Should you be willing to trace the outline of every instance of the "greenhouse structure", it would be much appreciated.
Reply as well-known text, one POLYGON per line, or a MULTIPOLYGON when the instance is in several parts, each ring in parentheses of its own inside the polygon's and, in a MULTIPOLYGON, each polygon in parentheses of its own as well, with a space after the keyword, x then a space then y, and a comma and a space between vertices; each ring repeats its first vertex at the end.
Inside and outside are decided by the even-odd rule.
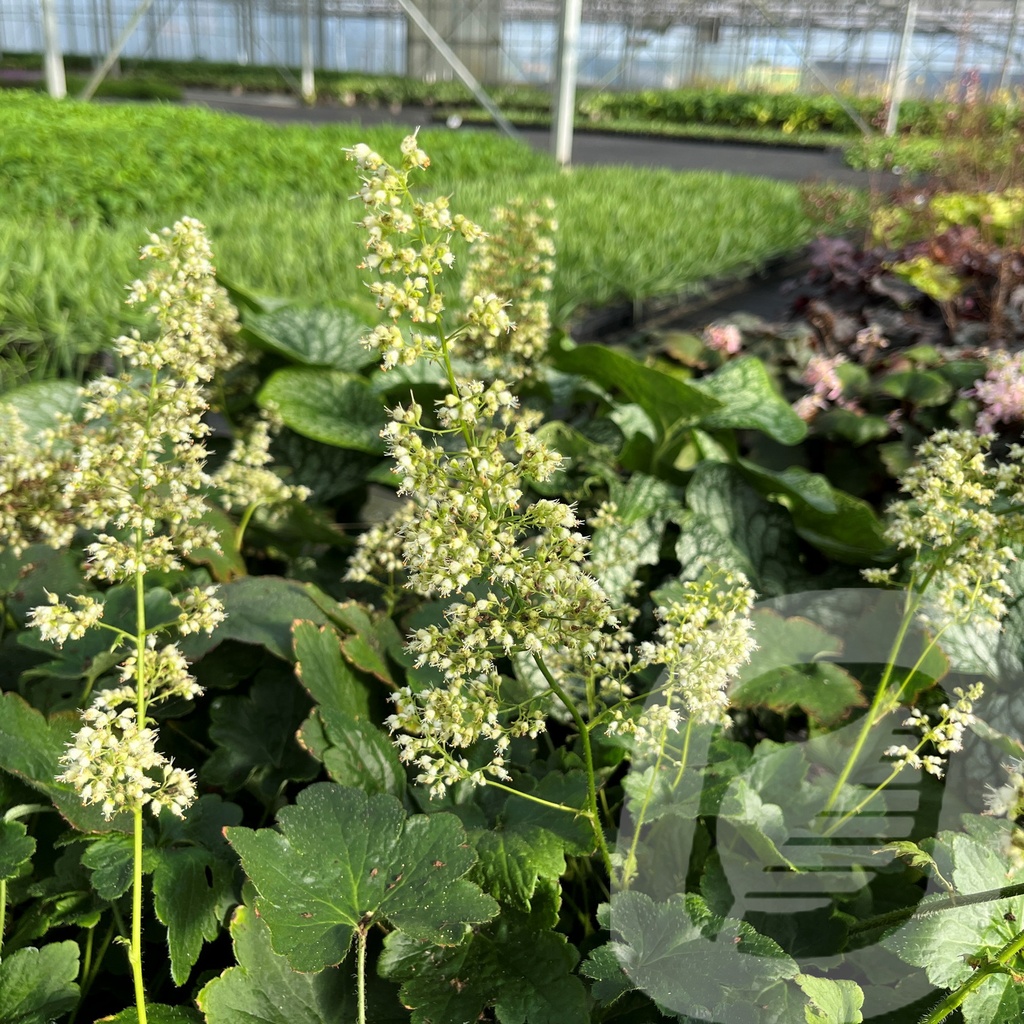
POLYGON ((971 87, 989 93, 1024 85, 1023 0, 581 0, 541 0, 6 0, 0 8, 0 54, 44 51, 48 13, 64 53, 102 57, 118 46, 125 57, 300 67, 304 57, 315 69, 403 74, 426 80, 452 78, 451 54, 484 86, 518 83, 549 84, 557 77, 560 28, 566 16, 580 18, 577 38, 579 82, 588 87, 635 89, 711 84, 760 89, 876 93, 886 90, 901 59, 907 95, 953 97, 971 87))

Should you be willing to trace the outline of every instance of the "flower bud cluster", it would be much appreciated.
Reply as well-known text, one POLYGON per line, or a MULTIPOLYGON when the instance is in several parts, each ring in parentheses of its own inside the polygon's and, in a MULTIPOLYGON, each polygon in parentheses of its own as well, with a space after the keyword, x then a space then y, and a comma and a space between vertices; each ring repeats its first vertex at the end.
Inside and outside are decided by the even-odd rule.
POLYGON ((84 804, 98 804, 107 820, 119 812, 140 810, 148 805, 155 815, 165 808, 180 817, 195 798, 195 784, 190 772, 174 767, 172 762, 155 749, 156 734, 153 729, 139 726, 134 708, 109 709, 102 700, 82 713, 84 723, 61 758, 65 770, 57 780, 74 786, 84 804))
MULTIPOLYGON (((1016 560, 1010 545, 1024 527, 1021 512, 1010 511, 1010 506, 1018 504, 1024 478, 1023 449, 1013 446, 1008 460, 991 465, 986 458, 992 438, 963 431, 939 431, 917 448, 917 461, 902 476, 901 489, 909 496, 892 504, 888 511, 887 539, 911 555, 912 587, 926 587, 925 594, 930 606, 923 614, 932 623, 961 621, 977 610, 999 621, 1006 613, 1004 598, 1012 593, 1005 579, 1010 561, 1016 560)), ((863 575, 872 582, 885 582, 886 575, 868 571, 863 575)))
MULTIPOLYGON (((215 373, 231 367, 239 357, 227 345, 238 326, 225 292, 216 283, 210 249, 201 223, 187 218, 151 237, 141 256, 152 263, 148 277, 132 284, 129 302, 144 305, 157 323, 154 337, 145 339, 138 331, 114 343, 127 368, 119 378, 100 378, 83 387, 81 420, 66 419, 44 439, 63 462, 53 482, 63 496, 55 507, 72 511, 78 526, 92 531, 95 539, 86 546, 85 575, 107 583, 138 582, 145 573, 181 569, 183 558, 199 547, 219 549, 217 533, 202 524, 210 481, 205 471, 206 385, 215 373)), ((166 808, 179 816, 194 798, 194 780, 156 750, 156 735, 146 712, 155 702, 196 697, 201 692, 176 644, 158 645, 157 636, 175 630, 181 635, 215 629, 225 614, 213 587, 193 587, 171 598, 178 620, 150 628, 140 619, 134 636, 103 622, 104 602, 90 595, 74 595, 66 602, 48 593, 48 604, 35 608, 28 619, 44 638, 61 645, 95 627, 111 631, 113 649, 122 653, 121 686, 100 691, 83 713, 83 724, 62 759, 62 780, 74 786, 86 804, 99 804, 107 818, 118 812, 166 808)), ((54 540, 59 534, 37 522, 38 531, 54 540)))
POLYGON ((727 688, 757 647, 751 633, 753 624, 749 616, 756 596, 743 575, 722 569, 707 570, 698 580, 683 583, 675 595, 657 610, 662 622, 657 631, 656 641, 638 645, 637 660, 639 667, 656 664, 664 665, 666 676, 662 688, 663 702, 670 707, 674 699, 680 699, 690 719, 703 723, 726 724, 727 688))
MULTIPOLYGON (((382 276, 369 284, 370 292, 392 323, 376 327, 363 340, 366 345, 381 352, 383 369, 411 364, 420 358, 441 359, 443 346, 437 328, 445 307, 437 279, 455 262, 450 243, 456 233, 471 244, 485 236, 482 228, 460 215, 453 215, 444 196, 425 202, 414 197, 409 186, 409 173, 429 167, 429 159, 419 146, 415 134, 403 140, 401 167, 393 167, 364 143, 346 150, 346 156, 357 163, 362 184, 357 196, 367 209, 361 224, 366 233, 367 254, 361 266, 382 276), (412 325, 424 325, 433 330, 425 332, 412 327, 398 328, 397 321, 404 318, 412 325)), ((482 299, 476 321, 484 329, 508 330, 508 319, 502 303, 489 296, 482 299)))
POLYGON ((903 723, 904 727, 917 730, 921 733, 921 738, 912 749, 907 745, 893 745, 885 750, 885 755, 896 759, 903 766, 925 771, 941 779, 944 769, 944 758, 950 754, 962 750, 962 739, 965 730, 976 721, 973 711, 974 703, 982 697, 984 690, 983 684, 979 682, 974 684, 965 691, 960 687, 953 689, 957 699, 953 705, 944 702, 938 709, 938 721, 933 724, 931 717, 917 708, 912 708, 910 716, 903 723), (920 755, 921 748, 930 743, 937 751, 936 755, 920 755))
POLYGON ((517 380, 532 374, 538 359, 545 351, 551 328, 550 311, 545 297, 552 289, 555 249, 553 238, 558 226, 553 214, 554 201, 548 199, 530 204, 518 199, 490 212, 498 231, 484 237, 473 250, 461 288, 461 296, 469 305, 467 325, 457 336, 457 352, 479 364, 486 374, 517 380), (475 305, 482 296, 500 296, 515 306, 516 326, 514 331, 487 329, 481 326, 475 305))
POLYGON ((273 513, 291 501, 303 501, 310 495, 307 487, 288 485, 269 466, 273 459, 270 453, 270 446, 275 426, 266 413, 262 414, 236 432, 232 447, 225 461, 212 476, 211 483, 218 491, 221 505, 228 511, 243 513, 250 509, 263 508, 273 513))
MULTIPOLYGON (((383 433, 401 492, 412 500, 381 529, 368 532, 353 558, 348 579, 405 570, 410 588, 420 594, 451 599, 441 621, 419 627, 408 641, 417 668, 428 666, 442 675, 442 685, 398 691, 389 725, 396 733, 400 756, 435 797, 457 781, 507 780, 507 752, 512 738, 540 734, 557 700, 568 705, 579 695, 592 716, 608 701, 629 699, 627 681, 636 661, 629 629, 636 612, 615 613, 604 589, 588 570, 588 543, 572 506, 558 500, 529 500, 530 484, 550 480, 563 461, 533 433, 538 417, 520 409, 505 380, 458 380, 451 363, 451 342, 474 339, 487 356, 510 351, 486 339, 502 341, 510 326, 504 302, 490 290, 503 251, 496 243, 482 258, 463 297, 468 313, 452 334, 445 334, 444 301, 438 279, 448 266, 447 234, 459 230, 471 245, 478 236, 441 201, 431 204, 412 201, 408 173, 427 164, 411 136, 398 170, 364 145, 348 152, 360 167, 368 237, 366 267, 400 279, 370 285, 390 322, 365 339, 381 351, 385 369, 422 356, 437 362, 448 380, 449 392, 429 412, 414 400, 393 410, 383 433), (430 324, 429 342, 408 329, 422 323, 430 324), (512 687, 502 674, 511 664, 518 678, 512 687)), ((668 692, 690 715, 718 721, 724 716, 725 685, 753 648, 747 633, 752 593, 740 577, 723 574, 685 585, 680 598, 665 609, 657 643, 644 645, 640 664, 668 663, 668 692)), ((533 241, 516 271, 531 295, 548 287, 550 244, 533 241)), ((538 214, 511 213, 533 237, 555 225, 538 214)), ((600 516, 610 520, 616 510, 606 506, 600 516)))

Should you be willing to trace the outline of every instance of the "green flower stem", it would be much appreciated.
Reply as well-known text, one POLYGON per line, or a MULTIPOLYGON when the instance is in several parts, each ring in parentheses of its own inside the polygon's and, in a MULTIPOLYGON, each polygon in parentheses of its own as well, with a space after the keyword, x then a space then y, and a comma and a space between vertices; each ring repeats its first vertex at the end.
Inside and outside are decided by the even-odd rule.
MULTIPOLYGON (((622 887, 628 889, 636 873, 636 853, 648 807, 653 796, 655 781, 665 755, 668 727, 667 723, 662 726, 658 752, 643 798, 639 813, 633 823, 633 833, 629 849, 622 868, 621 883, 622 887)), ((679 766, 673 788, 678 785, 685 770, 689 750, 693 719, 688 717, 684 737, 684 744, 679 766)))
MULTIPOLYGON (((128 954, 132 971, 135 1000, 139 1024, 147 1024, 146 998, 142 970, 143 859, 143 837, 144 823, 142 806, 136 806, 133 811, 133 874, 131 936, 128 954)), ((146 686, 146 618, 144 576, 140 571, 135 573, 136 615, 136 709, 137 723, 141 729, 145 726, 147 711, 146 686)), ((141 531, 137 531, 135 537, 136 558, 140 561, 144 543, 141 531)))
POLYGON ((506 792, 515 796, 552 809, 577 815, 581 813, 580 808, 545 800, 528 793, 521 791, 492 779, 484 779, 485 784, 489 786, 506 792))
POLYGON ((262 502, 255 502, 248 505, 240 518, 239 523, 234 533, 233 546, 236 553, 241 554, 244 535, 253 515, 262 502))
POLYGON ((911 918, 988 902, 994 902, 1024 895, 1024 882, 1015 885, 969 894, 951 893, 947 896, 923 907, 903 907, 851 924, 848 930, 851 935, 902 924, 911 918))
POLYGON ((366 926, 361 924, 356 930, 357 946, 357 1024, 366 1024, 365 978, 366 970, 366 957, 367 935, 366 926))
POLYGON ((2 961, 3 937, 5 932, 6 920, 7 886, 7 880, 0 880, 0 961, 2 961))
POLYGON ((136 808, 133 813, 134 835, 131 938, 128 952, 128 956, 132 972, 135 999, 139 1024, 147 1024, 146 1001, 141 962, 142 900, 143 874, 142 868, 143 854, 143 808, 136 808))
POLYGON ((553 677, 541 656, 534 653, 534 660, 550 688, 570 713, 579 733, 583 750, 588 790, 588 818, 603 862, 610 878, 615 878, 612 860, 603 829, 597 795, 596 778, 590 732, 575 703, 553 677))
POLYGON ((1015 935, 992 959, 978 966, 970 977, 961 985, 950 993, 922 1020, 922 1024, 940 1024, 955 1010, 961 1006, 969 994, 979 987, 990 976, 1004 972, 1004 968, 1018 955, 1024 950, 1024 929, 1015 935))
MULTIPOLYGON (((908 604, 891 649, 885 670, 877 688, 871 705, 862 720, 861 728, 852 750, 842 770, 839 775, 823 810, 826 812, 831 810, 848 780, 863 750, 871 730, 876 723, 876 715, 885 702, 888 689, 899 653, 905 641, 917 609, 918 601, 908 600, 908 604)), ((907 598, 915 596, 911 590, 907 598)))

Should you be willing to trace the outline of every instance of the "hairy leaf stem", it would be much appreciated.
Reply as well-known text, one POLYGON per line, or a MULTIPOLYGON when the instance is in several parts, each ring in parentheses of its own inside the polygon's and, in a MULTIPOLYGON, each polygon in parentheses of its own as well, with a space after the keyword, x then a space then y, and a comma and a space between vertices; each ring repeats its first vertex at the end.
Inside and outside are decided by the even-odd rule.
POLYGON ((951 992, 923 1019, 922 1024, 941 1024, 952 1012, 960 1007, 968 996, 990 976, 1001 973, 1006 973, 1006 969, 1010 962, 1024 950, 1024 930, 1021 930, 992 958, 978 964, 969 978, 957 988, 951 992))
POLYGON ((849 926, 849 934, 856 934, 901 924, 913 917, 926 915, 988 902, 994 902, 1024 895, 1024 882, 1018 884, 970 894, 952 893, 925 906, 911 906, 899 908, 855 923, 849 926))

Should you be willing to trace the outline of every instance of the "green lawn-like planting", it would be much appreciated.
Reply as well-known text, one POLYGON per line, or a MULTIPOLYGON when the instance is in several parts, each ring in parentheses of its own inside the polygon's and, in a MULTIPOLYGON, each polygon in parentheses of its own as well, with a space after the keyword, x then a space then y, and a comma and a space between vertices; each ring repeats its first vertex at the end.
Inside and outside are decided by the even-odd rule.
MULTIPOLYGON (((120 285, 139 275, 133 256, 147 233, 187 213, 208 223, 224 277, 254 291, 316 305, 366 299, 358 265, 362 246, 344 148, 360 141, 393 152, 404 130, 390 127, 269 125, 230 115, 168 105, 88 105, 20 94, 0 97, 0 252, 0 338, 10 365, 31 370, 37 363, 72 372, 81 367, 80 353, 97 350, 130 320, 111 300, 120 285)), ((490 132, 451 132, 426 126, 422 133, 433 159, 429 189, 458 196, 460 207, 479 220, 511 196, 554 197, 559 206, 558 271, 551 305, 562 323, 580 309, 682 293, 710 277, 747 269, 803 243, 812 230, 794 185, 717 174, 594 168, 562 172, 545 156, 490 132)))

